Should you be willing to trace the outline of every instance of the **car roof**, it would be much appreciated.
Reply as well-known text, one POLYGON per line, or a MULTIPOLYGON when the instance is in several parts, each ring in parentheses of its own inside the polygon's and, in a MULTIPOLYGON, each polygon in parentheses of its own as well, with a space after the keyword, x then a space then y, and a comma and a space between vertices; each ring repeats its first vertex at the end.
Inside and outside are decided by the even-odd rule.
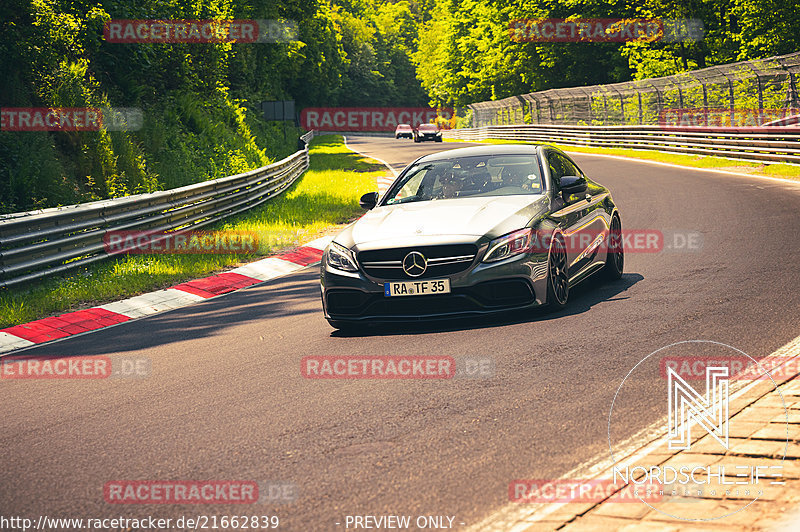
POLYGON ((498 145, 491 145, 471 147, 448 150, 427 155, 420 158, 417 162, 441 160, 463 157, 493 155, 515 155, 519 154, 530 155, 536 155, 541 145, 513 144, 502 144, 498 145))

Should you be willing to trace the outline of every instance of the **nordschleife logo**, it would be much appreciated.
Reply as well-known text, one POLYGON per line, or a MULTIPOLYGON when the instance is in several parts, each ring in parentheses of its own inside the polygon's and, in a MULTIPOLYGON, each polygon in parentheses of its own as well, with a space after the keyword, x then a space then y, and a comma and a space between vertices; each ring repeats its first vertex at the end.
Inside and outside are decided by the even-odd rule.
MULTIPOLYGON (((611 403, 608 421, 609 449, 612 457, 611 484, 637 489, 646 486, 656 489, 652 497, 639 497, 642 503, 671 518, 693 521, 710 521, 724 518, 747 509, 757 499, 775 497, 783 484, 783 462, 788 445, 788 411, 775 381, 759 362, 742 351, 722 343, 702 340, 690 340, 668 345, 639 360, 622 380, 611 403)), ((766 358, 764 366, 771 367, 771 359, 766 358)))
POLYGON ((672 368, 667 368, 668 384, 668 403, 669 435, 668 447, 673 450, 690 448, 692 422, 702 427, 727 450, 729 446, 728 427, 729 367, 706 367, 706 392, 704 397, 690 385, 672 368))

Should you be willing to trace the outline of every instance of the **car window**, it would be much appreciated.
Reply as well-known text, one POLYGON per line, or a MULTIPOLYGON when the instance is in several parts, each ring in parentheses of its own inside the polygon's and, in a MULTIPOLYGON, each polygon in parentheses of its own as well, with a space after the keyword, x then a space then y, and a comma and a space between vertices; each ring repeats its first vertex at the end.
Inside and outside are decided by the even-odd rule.
POLYGON ((572 162, 569 158, 562 156, 564 155, 559 154, 559 157, 562 161, 562 166, 564 170, 564 175, 575 176, 584 176, 583 172, 578 168, 576 164, 572 162))
POLYGON ((420 164, 410 168, 396 184, 386 194, 385 205, 399 203, 480 196, 524 195, 542 193, 543 185, 536 156, 530 155, 492 155, 456 158, 420 164))
POLYGON ((557 153, 553 152, 548 152, 548 158, 549 168, 552 180, 556 185, 560 182, 560 178, 566 175, 565 170, 563 166, 563 159, 559 157, 557 153))
POLYGON ((429 165, 428 167, 422 167, 413 173, 408 180, 404 182, 402 186, 394 196, 395 202, 399 202, 405 199, 414 198, 421 194, 424 194, 424 190, 422 187, 423 182, 430 169, 429 165))
POLYGON ((583 172, 570 160, 561 154, 554 152, 549 152, 548 156, 548 160, 551 176, 556 186, 559 186, 561 177, 568 176, 584 176, 583 172))

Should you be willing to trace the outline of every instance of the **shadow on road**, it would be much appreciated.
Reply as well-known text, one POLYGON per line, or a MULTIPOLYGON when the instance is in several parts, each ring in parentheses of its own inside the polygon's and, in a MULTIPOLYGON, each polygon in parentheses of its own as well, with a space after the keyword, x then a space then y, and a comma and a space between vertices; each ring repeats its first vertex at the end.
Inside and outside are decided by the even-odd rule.
POLYGON ((587 312, 595 305, 601 302, 628 299, 624 294, 629 288, 644 278, 640 273, 624 274, 620 280, 604 283, 591 279, 571 289, 569 302, 566 308, 553 313, 545 309, 537 309, 532 311, 499 313, 495 315, 465 318, 427 320, 423 322, 404 322, 367 326, 356 331, 332 331, 331 337, 340 337, 409 335, 489 328, 529 322, 540 322, 558 319, 587 312))
MULTIPOLYGON (((318 271, 315 266, 288 276, 186 307, 96 331, 90 334, 74 336, 55 343, 38 346, 16 352, 20 356, 50 356, 61 357, 102 355, 137 351, 184 341, 227 334, 227 329, 254 322, 263 322, 268 328, 272 318, 316 315, 325 327, 319 296, 318 271)), ((544 310, 501 314, 471 318, 431 320, 418 323, 401 323, 365 327, 354 333, 331 329, 331 338, 369 336, 415 335, 451 331, 482 329, 529 322, 542 322, 584 313, 598 303, 627 298, 624 294, 627 289, 644 278, 641 274, 626 274, 618 281, 603 284, 590 280, 571 290, 569 303, 564 310, 551 313, 544 310)))
POLYGON ((323 323, 319 293, 319 275, 317 266, 290 275, 189 306, 131 321, 83 335, 73 336, 58 342, 33 347, 14 353, 20 355, 69 357, 113 354, 141 350, 189 340, 226 334, 226 329, 251 322, 269 323, 271 318, 298 316, 317 313, 323 323))

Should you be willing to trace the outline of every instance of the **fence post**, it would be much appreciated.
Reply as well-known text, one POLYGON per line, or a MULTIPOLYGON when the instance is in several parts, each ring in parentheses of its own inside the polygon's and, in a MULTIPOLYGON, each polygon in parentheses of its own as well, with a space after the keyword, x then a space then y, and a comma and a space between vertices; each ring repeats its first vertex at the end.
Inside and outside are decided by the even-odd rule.
POLYGON ((731 80, 728 75, 723 72, 721 73, 728 83, 729 89, 729 111, 730 123, 733 124, 735 123, 734 108, 735 107, 734 90, 733 84, 731 80))
POLYGON ((638 87, 636 88, 638 99, 638 119, 639 125, 643 125, 643 112, 642 99, 641 92, 638 87))
POLYGON ((800 96, 799 98, 794 74, 785 63, 783 58, 776 58, 776 60, 780 65, 788 76, 787 91, 786 99, 783 105, 784 109, 790 110, 800 108, 800 96))

